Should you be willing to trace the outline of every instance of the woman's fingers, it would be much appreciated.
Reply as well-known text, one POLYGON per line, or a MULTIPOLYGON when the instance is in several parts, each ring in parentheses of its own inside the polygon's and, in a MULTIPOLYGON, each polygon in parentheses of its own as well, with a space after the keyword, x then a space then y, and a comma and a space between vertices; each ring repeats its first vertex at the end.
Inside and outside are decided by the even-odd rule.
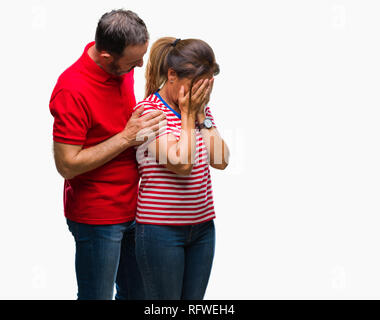
POLYGON ((208 103, 210 99, 211 91, 212 93, 213 83, 213 79, 209 80, 209 81, 207 86, 201 94, 199 98, 200 102, 201 100, 202 105, 204 105, 208 103))
POLYGON ((192 99, 195 98, 193 99, 198 99, 202 97, 204 93, 205 90, 207 89, 209 81, 208 79, 205 79, 201 85, 197 90, 192 97, 192 99))
POLYGON ((179 106, 181 111, 189 112, 191 108, 190 104, 189 103, 189 99, 190 91, 188 91, 185 95, 185 90, 184 86, 181 86, 178 97, 179 106))
POLYGON ((212 84, 210 84, 207 88, 202 97, 202 100, 207 104, 210 98, 211 93, 212 89, 212 84))
POLYGON ((178 100, 180 105, 186 105, 188 98, 188 92, 185 96, 185 90, 184 86, 181 86, 179 92, 178 96, 178 100))
POLYGON ((181 86, 180 90, 179 91, 179 99, 183 100, 185 98, 184 91, 184 86, 181 86))
POLYGON ((210 93, 211 93, 213 88, 214 82, 214 78, 213 78, 211 79, 210 80, 210 87, 211 85, 210 93))
POLYGON ((209 99, 213 88, 214 78, 213 78, 209 80, 209 84, 203 96, 208 99, 209 99))
POLYGON ((204 80, 205 79, 201 79, 195 83, 192 87, 192 90, 191 91, 193 96, 202 84, 204 80))

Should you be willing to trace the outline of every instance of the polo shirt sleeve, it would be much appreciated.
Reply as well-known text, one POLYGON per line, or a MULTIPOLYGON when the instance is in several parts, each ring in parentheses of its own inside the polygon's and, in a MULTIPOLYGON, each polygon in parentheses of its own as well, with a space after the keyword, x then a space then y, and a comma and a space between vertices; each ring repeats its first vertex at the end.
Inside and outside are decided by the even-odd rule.
POLYGON ((57 142, 78 145, 83 145, 86 139, 87 132, 89 128, 89 115, 82 99, 78 93, 66 90, 61 90, 50 100, 50 111, 54 118, 53 133, 53 140, 57 142))

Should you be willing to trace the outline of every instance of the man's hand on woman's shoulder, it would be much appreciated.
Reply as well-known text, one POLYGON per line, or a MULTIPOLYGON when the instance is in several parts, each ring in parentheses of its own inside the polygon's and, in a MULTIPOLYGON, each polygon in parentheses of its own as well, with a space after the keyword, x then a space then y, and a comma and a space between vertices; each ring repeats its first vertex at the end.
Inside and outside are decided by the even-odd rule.
POLYGON ((167 124, 165 112, 164 114, 162 111, 155 110, 148 113, 149 114, 141 115, 144 111, 144 106, 140 106, 134 111, 125 128, 122 133, 123 137, 127 142, 131 146, 139 145, 147 141, 150 137, 158 135, 162 129, 167 124))

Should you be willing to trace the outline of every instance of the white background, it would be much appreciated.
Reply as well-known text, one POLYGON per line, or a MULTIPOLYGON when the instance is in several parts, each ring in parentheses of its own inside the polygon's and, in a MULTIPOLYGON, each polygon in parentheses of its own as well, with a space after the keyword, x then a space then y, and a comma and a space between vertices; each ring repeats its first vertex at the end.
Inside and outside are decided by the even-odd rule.
MULTIPOLYGON (((380 156, 379 144, 380 96, 380 3, 375 0, 345 1, 309 0, 159 1, 32 1, 1 1, 0 8, 1 106, 0 110, 1 164, 0 187, 0 299, 75 299, 74 243, 63 216, 63 180, 55 170, 52 152, 52 119, 48 106, 50 95, 59 75, 82 55, 85 44, 93 40, 98 19, 110 9, 124 8, 134 10, 146 22, 152 42, 162 36, 202 38, 213 47, 222 70, 215 83, 211 106, 216 121, 232 152, 230 166, 223 172, 212 171, 216 211, 217 249, 206 299, 300 299, 380 298, 380 234, 379 230, 380 156)), ((135 89, 137 101, 143 99, 144 69, 135 69, 135 89)))

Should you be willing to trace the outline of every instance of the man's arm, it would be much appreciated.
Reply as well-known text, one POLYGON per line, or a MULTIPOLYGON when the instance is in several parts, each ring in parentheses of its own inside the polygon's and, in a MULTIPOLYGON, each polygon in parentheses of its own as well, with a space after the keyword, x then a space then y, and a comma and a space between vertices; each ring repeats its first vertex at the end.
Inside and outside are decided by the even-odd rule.
POLYGON ((54 142, 54 157, 56 166, 59 173, 66 179, 71 179, 76 176, 95 169, 103 165, 118 155, 126 149, 136 145, 142 144, 149 137, 141 138, 142 134, 155 135, 159 133, 159 129, 166 124, 165 115, 159 111, 155 111, 139 118, 145 108, 139 107, 132 115, 123 131, 97 145, 84 149, 82 145, 76 145, 54 142))

